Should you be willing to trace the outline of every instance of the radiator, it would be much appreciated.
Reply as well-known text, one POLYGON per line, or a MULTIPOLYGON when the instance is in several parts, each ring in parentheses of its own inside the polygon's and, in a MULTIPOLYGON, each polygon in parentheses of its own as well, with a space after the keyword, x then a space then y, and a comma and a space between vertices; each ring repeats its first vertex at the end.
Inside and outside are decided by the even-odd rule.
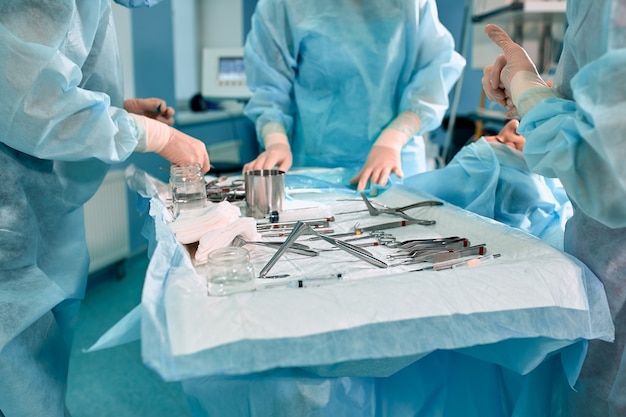
POLYGON ((90 273, 124 260, 130 255, 128 204, 126 184, 123 170, 110 170, 97 192, 84 206, 84 212, 87 245, 91 260, 89 271, 90 273))

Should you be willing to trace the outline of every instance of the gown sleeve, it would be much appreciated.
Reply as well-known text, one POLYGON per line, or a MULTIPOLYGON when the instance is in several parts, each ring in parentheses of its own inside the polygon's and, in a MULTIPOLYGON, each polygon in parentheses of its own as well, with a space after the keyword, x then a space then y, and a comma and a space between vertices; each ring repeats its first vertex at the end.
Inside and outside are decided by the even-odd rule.
POLYGON ((245 114, 256 122, 257 136, 262 143, 262 130, 266 124, 273 122, 283 126, 286 132, 290 132, 293 125, 293 114, 295 110, 295 104, 293 100, 293 85, 297 69, 297 54, 289 27, 289 19, 287 11, 281 2, 260 2, 253 16, 252 26, 244 47, 244 53, 247 82, 253 94, 245 109, 245 114))
POLYGON ((455 51, 454 39, 450 33, 440 22, 435 2, 430 0, 422 1, 420 11, 416 15, 417 20, 410 24, 416 25, 416 39, 418 52, 411 78, 404 89, 398 112, 409 111, 415 113, 420 118, 422 131, 431 131, 439 126, 449 106, 448 95, 457 80, 465 67, 465 59, 455 51))
POLYGON ((555 98, 545 99, 531 110, 523 119, 518 132, 527 138, 523 153, 532 170, 547 177, 559 178, 574 205, 588 216, 612 228, 626 227, 626 138, 625 134, 626 92, 626 48, 610 51, 582 68, 571 80, 573 100, 555 98))
POLYGON ((121 107, 122 103, 115 92, 123 88, 115 33, 110 8, 107 2, 102 2, 99 16, 85 16, 81 19, 74 18, 73 14, 82 12, 72 6, 60 5, 64 2, 42 2, 41 15, 36 30, 21 30, 32 26, 37 12, 8 13, 0 17, 0 106, 2 113, 0 120, 0 141, 13 149, 42 159, 73 161, 95 158, 107 163, 118 162, 127 158, 137 145, 135 124, 121 107), (110 92, 113 96, 120 107, 112 106, 110 92))

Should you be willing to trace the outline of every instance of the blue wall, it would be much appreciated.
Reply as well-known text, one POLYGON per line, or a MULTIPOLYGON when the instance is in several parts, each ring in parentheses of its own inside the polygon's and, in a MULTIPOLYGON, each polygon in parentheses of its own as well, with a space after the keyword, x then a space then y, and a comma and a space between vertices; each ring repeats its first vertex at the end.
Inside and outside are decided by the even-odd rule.
MULTIPOLYGON (((456 43, 456 48, 460 53, 461 47, 461 34, 463 27, 464 13, 463 0, 437 0, 440 20, 448 29, 452 34, 456 43)), ((464 79, 462 85, 462 93, 458 111, 458 115, 465 115, 478 107, 482 88, 481 84, 482 74, 482 70, 471 70, 471 62, 468 62, 464 74, 464 79)), ((472 41, 470 31, 469 46, 472 41)), ((469 56, 465 56, 466 60, 469 60, 469 56)))

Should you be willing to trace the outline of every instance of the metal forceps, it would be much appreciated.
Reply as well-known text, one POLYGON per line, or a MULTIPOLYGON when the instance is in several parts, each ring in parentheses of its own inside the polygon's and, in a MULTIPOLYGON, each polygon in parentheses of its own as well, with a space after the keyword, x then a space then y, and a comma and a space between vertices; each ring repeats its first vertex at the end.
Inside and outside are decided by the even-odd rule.
POLYGON ((222 176, 206 183, 207 200, 214 202, 229 201, 231 202, 245 199, 244 180, 242 179, 233 179, 229 185, 221 185, 219 184, 229 179, 225 176, 222 176))
POLYGON ((409 220, 419 220, 406 214, 405 211, 414 208, 428 206, 439 206, 444 204, 439 201, 432 200, 428 200, 412 204, 405 206, 395 208, 385 207, 380 209, 375 207, 374 206, 365 195, 364 193, 360 193, 361 196, 367 207, 368 212, 372 216, 377 216, 381 214, 386 214, 395 215, 403 218, 409 220))
POLYGON ((296 239, 301 235, 307 232, 316 235, 320 238, 344 251, 345 251, 356 257, 380 268, 387 268, 388 264, 374 257, 369 251, 349 243, 320 234, 311 227, 302 221, 298 221, 296 225, 289 236, 279 248, 273 256, 261 270, 259 274, 259 278, 266 278, 268 272, 275 264, 285 251, 292 247, 296 239))

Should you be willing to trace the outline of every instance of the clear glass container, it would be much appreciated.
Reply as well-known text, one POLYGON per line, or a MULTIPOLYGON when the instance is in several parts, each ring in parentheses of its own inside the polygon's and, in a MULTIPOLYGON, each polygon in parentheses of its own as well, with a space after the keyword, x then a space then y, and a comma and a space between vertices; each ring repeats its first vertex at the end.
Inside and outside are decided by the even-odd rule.
POLYGON ((248 250, 242 247, 227 247, 214 250, 208 255, 206 272, 207 276, 208 294, 212 296, 223 296, 235 293, 253 291, 256 289, 254 268, 250 261, 248 250))
POLYGON ((178 216, 181 212, 185 210, 201 208, 205 206, 207 201, 206 185, 200 164, 188 166, 171 166, 170 171, 170 185, 172 193, 172 199, 174 211, 174 215, 178 216))

